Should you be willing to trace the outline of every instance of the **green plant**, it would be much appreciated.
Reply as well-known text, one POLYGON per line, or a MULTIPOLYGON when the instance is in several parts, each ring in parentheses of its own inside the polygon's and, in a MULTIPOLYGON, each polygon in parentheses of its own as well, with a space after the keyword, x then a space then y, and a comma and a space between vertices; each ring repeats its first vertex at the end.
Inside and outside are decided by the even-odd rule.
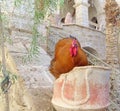
MULTIPOLYGON (((62 5, 64 4, 64 0, 33 0, 35 1, 31 0, 14 0, 14 9, 17 8, 21 7, 23 5, 28 5, 27 8, 28 6, 28 10, 32 5, 34 6, 33 10, 31 10, 28 12, 33 14, 33 19, 32 34, 32 39, 30 47, 28 53, 26 57, 23 58, 24 62, 29 61, 27 60, 31 61, 33 57, 38 55, 39 52, 38 41, 39 38, 42 37, 40 33, 38 31, 38 27, 40 23, 42 23, 46 15, 46 13, 50 13, 48 14, 54 13, 54 12, 57 8, 58 5, 62 5)), ((5 24, 6 22, 6 25, 10 23, 8 23, 9 21, 9 17, 7 15, 4 14, 0 16, 3 17, 4 23, 5 24)), ((5 40, 10 42, 11 44, 12 42, 10 38, 8 33, 5 38, 5 40)), ((3 0, 3 2, 7 2, 7 0, 3 0)))
MULTIPOLYGON (((49 12, 49 14, 54 13, 54 12, 57 8, 57 5, 62 5, 64 4, 64 0, 35 0, 35 4, 34 7, 35 5, 33 12, 34 14, 33 19, 34 23, 32 29, 32 40, 29 51, 28 55, 25 57, 24 57, 23 61, 25 62, 29 60, 30 61, 31 61, 33 57, 38 55, 39 51, 38 42, 39 37, 42 37, 40 33, 38 32, 38 28, 39 24, 43 22, 44 19, 46 14, 49 12)), ((19 0, 17 0, 18 2, 19 3, 20 3, 19 0)))

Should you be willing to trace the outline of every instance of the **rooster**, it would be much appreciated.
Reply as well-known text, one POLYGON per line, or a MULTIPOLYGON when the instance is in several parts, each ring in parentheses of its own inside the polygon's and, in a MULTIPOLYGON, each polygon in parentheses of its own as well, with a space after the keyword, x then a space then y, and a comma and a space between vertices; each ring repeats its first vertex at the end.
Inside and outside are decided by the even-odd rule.
POLYGON ((51 62, 50 65, 49 69, 52 74, 53 74, 55 78, 58 78, 62 73, 66 73, 73 69, 74 67, 79 66, 84 66, 88 65, 88 62, 87 57, 85 53, 81 48, 80 44, 76 38, 75 37, 71 37, 71 36, 67 38, 64 38, 60 40, 56 43, 54 57, 51 62))

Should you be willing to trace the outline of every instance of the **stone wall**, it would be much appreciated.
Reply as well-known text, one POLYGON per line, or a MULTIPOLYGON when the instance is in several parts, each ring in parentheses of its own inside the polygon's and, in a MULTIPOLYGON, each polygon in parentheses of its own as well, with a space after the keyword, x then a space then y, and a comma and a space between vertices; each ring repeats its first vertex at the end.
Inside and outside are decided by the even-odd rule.
POLYGON ((120 7, 117 3, 116 0, 105 0, 107 1, 105 6, 106 18, 106 48, 107 58, 106 56, 107 63, 111 65, 113 69, 113 71, 111 75, 111 91, 113 95, 114 93, 114 96, 112 96, 113 101, 114 99, 115 104, 117 104, 119 108, 112 108, 113 109, 116 111, 120 110, 120 92, 119 94, 120 90, 120 71, 119 54, 120 50, 119 49, 119 35, 120 23, 120 19, 118 18, 120 14, 120 7), (114 70, 116 69, 117 71, 114 70))
POLYGON ((95 50, 100 58, 104 60, 106 59, 106 52, 105 48, 106 50, 105 41, 105 34, 99 31, 97 31, 93 29, 88 28, 78 25, 74 24, 71 24, 67 25, 63 25, 63 27, 59 27, 51 26, 49 29, 49 34, 47 42, 48 40, 48 50, 53 53, 55 44, 58 40, 62 38, 69 37, 70 35, 74 36, 78 39, 80 43, 82 48, 88 47, 95 50))

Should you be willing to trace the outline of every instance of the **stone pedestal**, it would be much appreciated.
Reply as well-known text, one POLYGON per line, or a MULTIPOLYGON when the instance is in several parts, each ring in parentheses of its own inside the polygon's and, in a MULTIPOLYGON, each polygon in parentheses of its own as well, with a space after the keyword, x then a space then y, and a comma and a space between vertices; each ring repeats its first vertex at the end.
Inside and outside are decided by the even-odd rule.
POLYGON ((87 0, 82 1, 84 0, 75 0, 75 5, 74 6, 76 10, 76 24, 77 24, 88 27, 89 25, 88 13, 88 9, 89 5, 87 0))

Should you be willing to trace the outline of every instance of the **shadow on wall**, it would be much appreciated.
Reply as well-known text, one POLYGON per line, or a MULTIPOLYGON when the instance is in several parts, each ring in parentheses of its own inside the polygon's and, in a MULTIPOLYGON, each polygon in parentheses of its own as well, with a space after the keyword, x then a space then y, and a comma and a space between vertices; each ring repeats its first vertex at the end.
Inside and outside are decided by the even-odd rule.
POLYGON ((93 64, 92 62, 91 59, 94 59, 94 58, 91 58, 91 55, 90 54, 94 55, 94 56, 99 57, 99 55, 96 50, 90 47, 83 47, 84 50, 85 50, 85 52, 86 52, 89 62, 89 65, 92 65, 93 64), (89 53, 91 53, 89 54, 89 53), (88 52, 88 53, 87 53, 88 52))
POLYGON ((99 56, 96 50, 90 47, 83 47, 83 49, 84 49, 90 53, 98 57, 99 57, 99 56))

